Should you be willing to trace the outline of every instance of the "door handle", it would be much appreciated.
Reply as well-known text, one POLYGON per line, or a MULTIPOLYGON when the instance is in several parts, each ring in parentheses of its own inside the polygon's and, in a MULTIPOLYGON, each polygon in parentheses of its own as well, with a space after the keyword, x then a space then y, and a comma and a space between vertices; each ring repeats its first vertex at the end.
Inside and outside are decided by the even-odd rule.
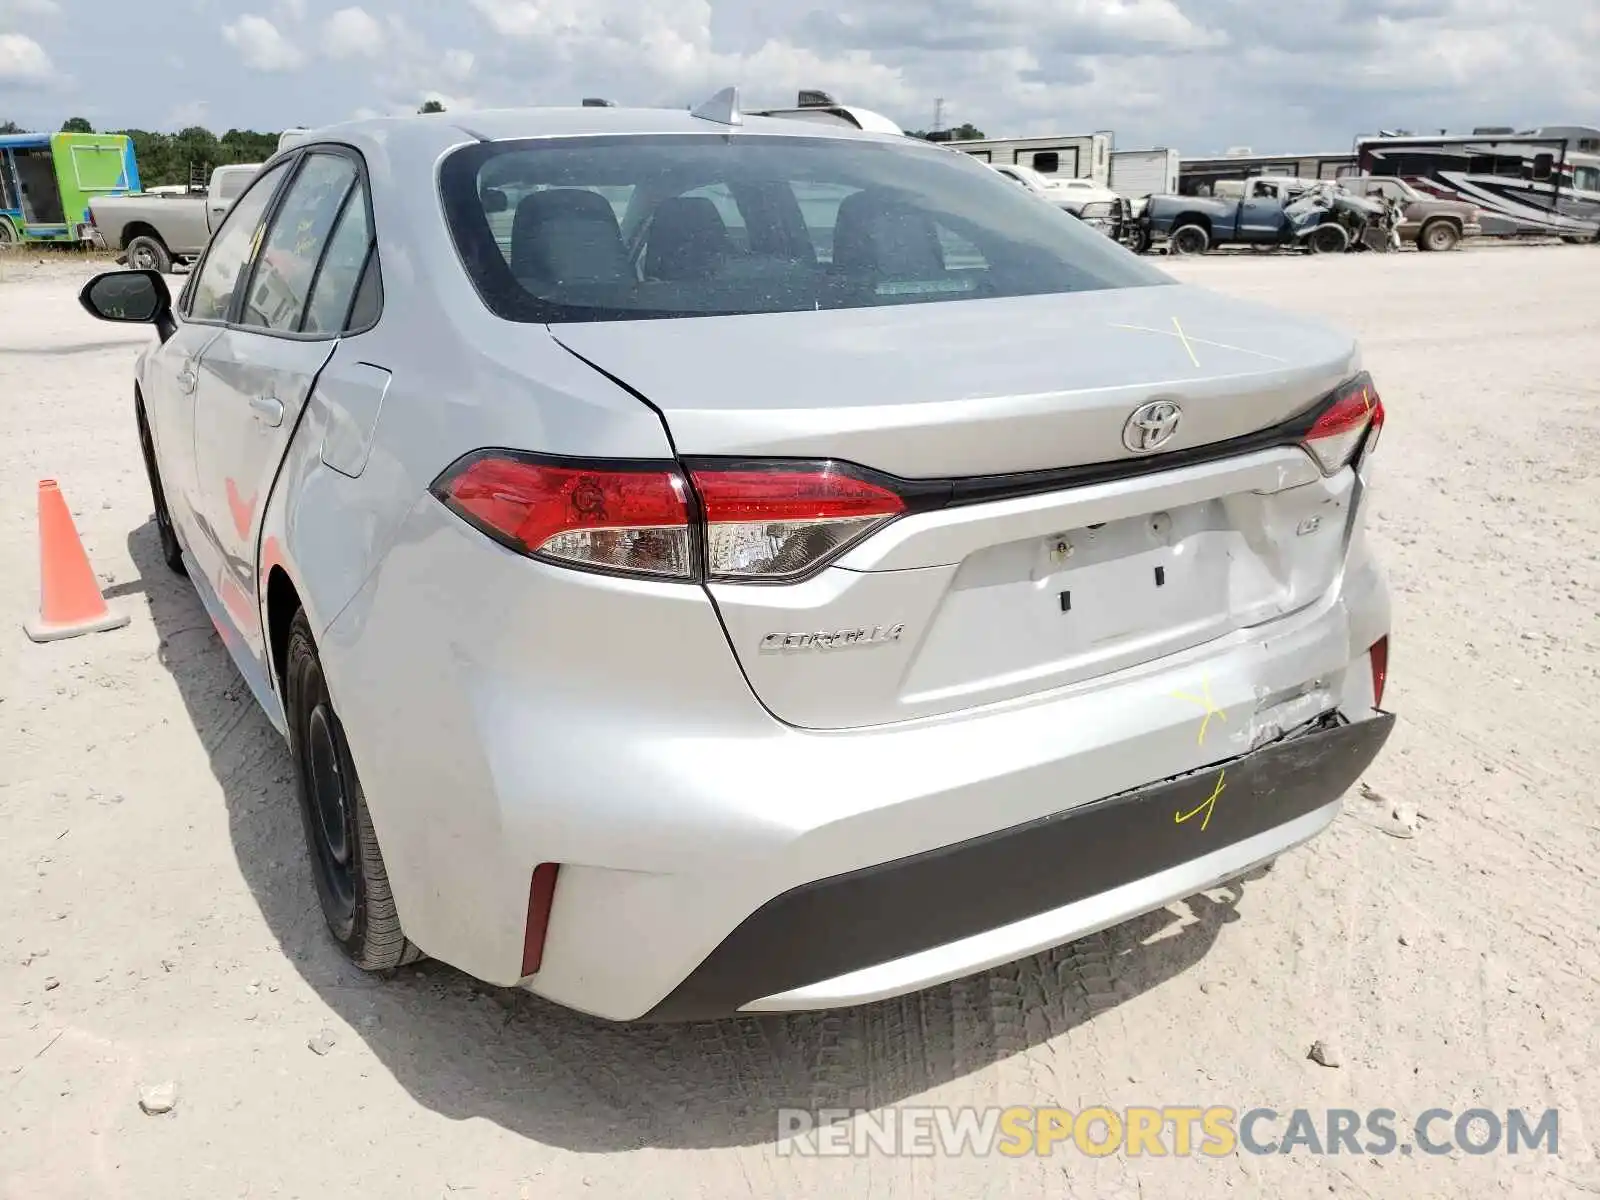
POLYGON ((252 410, 263 423, 275 428, 281 424, 284 413, 284 406, 279 400, 271 396, 255 396, 250 399, 249 403, 252 410))
POLYGON ((191 393, 195 390, 197 383, 197 375, 189 364, 185 363, 181 371, 176 377, 177 384, 184 393, 191 393))

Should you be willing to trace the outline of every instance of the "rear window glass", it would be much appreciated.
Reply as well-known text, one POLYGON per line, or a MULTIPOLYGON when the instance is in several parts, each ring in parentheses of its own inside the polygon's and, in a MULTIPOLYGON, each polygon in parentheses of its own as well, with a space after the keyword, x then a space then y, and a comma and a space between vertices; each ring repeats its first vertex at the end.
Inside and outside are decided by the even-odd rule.
POLYGON ((445 161, 441 179, 444 213, 467 270, 489 308, 510 320, 561 322, 800 311, 1084 291, 1171 283, 1163 272, 965 156, 922 144, 746 134, 571 138, 484 143, 462 148, 445 161))

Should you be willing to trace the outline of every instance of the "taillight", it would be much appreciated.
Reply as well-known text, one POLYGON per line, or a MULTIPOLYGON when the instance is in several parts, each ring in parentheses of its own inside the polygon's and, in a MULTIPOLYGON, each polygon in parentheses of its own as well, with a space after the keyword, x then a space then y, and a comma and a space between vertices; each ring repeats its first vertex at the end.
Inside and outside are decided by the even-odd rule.
POLYGON ((1375 446, 1384 421, 1383 406, 1369 375, 1363 373, 1341 387, 1305 436, 1304 444, 1317 460, 1324 474, 1331 475, 1349 463, 1366 436, 1367 441, 1363 451, 1363 461, 1375 446))
POLYGON ((701 504, 706 526, 706 569, 710 578, 734 581, 786 581, 807 573, 904 511, 906 503, 894 492, 831 462, 744 464, 726 467, 694 467, 689 474, 701 504))
POLYGON ((593 466, 549 462, 511 452, 493 451, 470 455, 453 466, 433 485, 433 495, 463 518, 510 549, 535 557, 587 569, 683 579, 695 577, 686 488, 679 472, 657 464, 597 464, 593 466))
POLYGON ((433 495, 467 522, 514 551, 551 562, 593 570, 680 580, 708 579, 737 582, 790 582, 817 569, 871 532, 906 511, 900 494, 853 468, 826 461, 696 463, 689 466, 689 484, 676 467, 658 463, 560 461, 512 451, 483 451, 469 454, 445 471, 431 488, 433 495), (698 500, 697 520, 691 520, 691 499, 698 500))

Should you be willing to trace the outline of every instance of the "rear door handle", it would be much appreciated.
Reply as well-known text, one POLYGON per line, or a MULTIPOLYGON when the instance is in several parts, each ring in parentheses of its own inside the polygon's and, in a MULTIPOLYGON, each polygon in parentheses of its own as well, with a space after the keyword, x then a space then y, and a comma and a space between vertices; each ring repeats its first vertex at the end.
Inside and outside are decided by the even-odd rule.
POLYGON ((284 406, 279 400, 271 396, 257 396, 251 398, 249 402, 251 409, 264 424, 275 428, 281 424, 284 413, 284 406))

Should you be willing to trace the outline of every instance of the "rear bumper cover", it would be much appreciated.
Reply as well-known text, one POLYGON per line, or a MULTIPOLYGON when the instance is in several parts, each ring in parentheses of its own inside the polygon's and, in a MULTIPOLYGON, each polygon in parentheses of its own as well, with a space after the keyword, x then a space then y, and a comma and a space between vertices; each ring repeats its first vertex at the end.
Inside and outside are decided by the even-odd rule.
POLYGON ((789 1007, 760 1000, 1011 924, 1118 889, 1296 822, 1337 802, 1379 752, 1394 726, 1391 713, 1350 724, 1310 727, 1241 757, 992 834, 793 888, 765 904, 737 927, 696 970, 646 1016, 646 1020, 713 1019, 747 1007, 789 1007))

